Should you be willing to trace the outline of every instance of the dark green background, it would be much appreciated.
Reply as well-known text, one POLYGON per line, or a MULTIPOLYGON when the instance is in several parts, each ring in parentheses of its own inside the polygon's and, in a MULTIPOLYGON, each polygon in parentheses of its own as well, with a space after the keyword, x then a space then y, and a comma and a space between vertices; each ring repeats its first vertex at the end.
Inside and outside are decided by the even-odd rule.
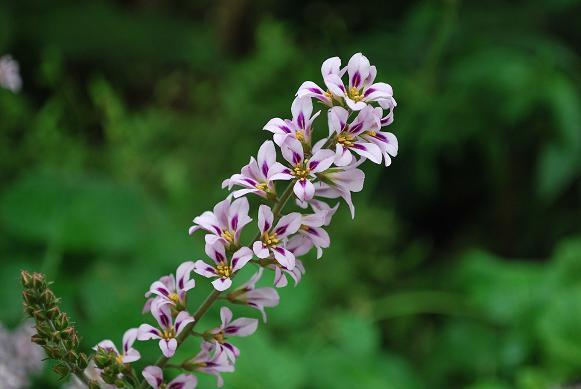
MULTIPOLYGON (((360 50, 378 67, 378 79, 392 84, 398 105, 392 130, 400 141, 399 155, 388 169, 368 163, 365 190, 354 197, 358 213, 354 222, 343 206, 331 226, 332 246, 320 261, 306 258, 307 275, 299 287, 280 290, 282 301, 254 336, 236 341, 242 351, 235 374, 225 374, 226 388, 542 388, 581 381, 581 119, 579 2, 566 0, 500 1, 341 2, 303 1, 51 1, 9 0, 0 2, 0 54, 10 53, 20 61, 24 86, 19 95, 0 89, 0 320, 11 327, 21 320, 18 269, 47 271, 65 308, 76 321, 87 348, 106 337, 119 342, 124 329, 142 323, 143 294, 153 280, 174 270, 181 261, 203 257, 203 236, 187 237, 191 219, 225 197, 221 181, 241 168, 269 134, 260 130, 270 117, 288 117, 294 92, 303 80, 320 81, 320 63, 327 57, 338 55, 345 61, 360 50)), ((210 289, 201 278, 190 300, 193 306, 210 289)), ((150 361, 159 350, 153 341, 137 346, 150 361)), ((49 372, 36 383, 40 389, 58 384, 49 372)), ((194 341, 179 351, 180 358, 198 352, 194 341)), ((200 328, 215 325, 218 314, 214 309, 200 328)), ((214 387, 213 379, 201 377, 201 388, 214 387)), ((317 123, 317 133, 327 133, 324 118, 317 123)), ((236 308, 236 314, 256 315, 256 311, 236 308)))

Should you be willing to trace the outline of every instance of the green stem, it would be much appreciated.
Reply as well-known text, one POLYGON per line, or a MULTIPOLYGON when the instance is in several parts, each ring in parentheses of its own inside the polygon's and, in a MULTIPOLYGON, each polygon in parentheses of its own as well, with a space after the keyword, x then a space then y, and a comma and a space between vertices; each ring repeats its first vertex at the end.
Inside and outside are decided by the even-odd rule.
MULTIPOLYGON (((206 298, 202 304, 198 307, 193 316, 195 320, 184 328, 180 334, 176 339, 177 343, 178 348, 192 332, 194 328, 199 321, 206 313, 216 300, 220 297, 222 292, 215 290, 213 290, 206 298)), ((294 180, 287 187, 273 208, 273 213, 277 219, 280 212, 287 203, 293 192, 294 180)), ((157 360, 155 365, 161 368, 167 365, 170 358, 163 356, 157 360)), ((148 384, 144 379, 136 389, 146 389, 148 384)), ((259 232, 252 242, 257 241, 260 237, 260 232, 259 232)), ((171 367, 175 367, 175 365, 170 365, 171 367)))

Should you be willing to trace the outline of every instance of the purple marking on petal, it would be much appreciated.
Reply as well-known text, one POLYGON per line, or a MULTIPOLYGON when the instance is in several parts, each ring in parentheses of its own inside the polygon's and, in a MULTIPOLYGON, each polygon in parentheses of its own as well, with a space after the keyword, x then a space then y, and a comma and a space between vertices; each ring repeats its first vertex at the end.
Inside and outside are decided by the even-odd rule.
POLYGON ((236 267, 236 265, 240 258, 236 257, 237 258, 233 258, 231 262, 231 264, 232 268, 236 267))
POLYGON ((224 331, 225 334, 231 334, 236 332, 241 328, 237 326, 229 326, 225 328, 224 331))
POLYGON ((184 279, 182 278, 181 277, 178 281, 178 287, 179 289, 183 289, 184 287, 184 279))
POLYGON ((265 231, 269 231, 271 226, 268 221, 265 221, 264 230, 265 231))
POLYGON ((386 136, 380 133, 376 132, 374 137, 382 141, 387 143, 388 141, 386 136))
POLYGON ((358 88, 360 83, 361 83, 361 76, 359 72, 357 70, 353 76, 351 82, 351 86, 358 88))
POLYGON ((246 177, 241 180, 243 181, 250 185, 254 187, 257 183, 257 181, 256 181, 246 177))
POLYGON ((309 169, 312 170, 317 169, 315 168, 319 165, 320 161, 311 161, 309 164, 309 169))
POLYGON ((222 346, 228 349, 234 353, 234 349, 233 345, 232 345, 228 343, 223 343, 222 346))
POLYGON ((217 235, 221 235, 222 231, 221 230, 218 226, 212 225, 212 229, 213 227, 214 229, 215 230, 217 235))
POLYGON ((185 383, 181 382, 173 383, 173 382, 169 384, 168 389, 183 389, 185 383))
POLYGON ((164 288, 158 287, 160 288, 156 288, 156 290, 160 292, 163 295, 167 297, 169 295, 169 291, 168 291, 164 288))
POLYGON ((153 328, 149 330, 149 333, 156 335, 159 335, 159 331, 156 329, 153 328))
POLYGON ((298 153, 293 151, 293 163, 295 164, 299 164, 301 161, 301 157, 298 153))
POLYGON ((363 145, 358 143, 354 143, 352 147, 353 148, 365 151, 368 149, 363 145))
POLYGON ((210 272, 215 274, 216 270, 215 272, 215 269, 209 266, 208 265, 205 269, 205 271, 210 272))
POLYGON ((232 218, 231 223, 231 228, 235 231, 237 230, 238 220, 238 215, 236 215, 232 218))
POLYGON ((216 259, 220 262, 224 262, 225 260, 224 256, 219 252, 215 251, 215 255, 216 259))
POLYGON ((320 89, 316 88, 307 88, 307 90, 316 94, 322 95, 323 93, 324 92, 320 89))
POLYGON ((317 236, 319 236, 320 235, 317 230, 312 228, 308 226, 303 226, 303 227, 307 233, 317 236))
POLYGON ((264 161, 264 163, 262 165, 261 169, 264 176, 267 176, 268 174, 269 167, 266 161, 264 161))
POLYGON ((300 112, 298 116, 297 121, 299 128, 304 129, 305 127, 305 119, 303 113, 304 112, 300 112))
POLYGON ((358 132, 360 131, 363 125, 363 122, 360 122, 356 124, 349 129, 349 132, 353 133, 358 132))
POLYGON ((364 93, 364 97, 366 97, 375 91, 376 91, 376 88, 371 88, 371 87, 367 89, 366 89, 364 93))
POLYGON ((272 250, 276 251, 281 254, 284 254, 284 249, 280 247, 276 246, 274 246, 273 245, 272 250))
POLYGON ((279 227, 275 230, 275 233, 278 235, 284 234, 286 231, 288 227, 288 225, 284 225, 279 227))
POLYGON ((279 126, 280 129, 284 132, 288 134, 289 133, 291 133, 291 129, 288 126, 284 125, 283 126, 279 126))
POLYGON ((169 317, 167 317, 165 313, 161 313, 160 317, 161 323, 166 328, 170 326, 170 321, 169 317))

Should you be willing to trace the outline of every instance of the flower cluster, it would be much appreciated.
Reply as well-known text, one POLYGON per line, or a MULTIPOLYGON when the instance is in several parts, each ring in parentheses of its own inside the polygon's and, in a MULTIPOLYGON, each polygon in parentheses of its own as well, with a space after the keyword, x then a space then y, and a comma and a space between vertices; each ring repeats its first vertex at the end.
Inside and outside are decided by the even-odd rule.
POLYGON ((390 85, 375 81, 377 71, 360 52, 351 57, 346 67, 341 68, 341 60, 336 57, 326 60, 321 68, 325 89, 309 80, 301 85, 291 106, 291 119, 273 118, 263 128, 273 136, 261 145, 256 157, 222 184, 230 193, 211 210, 194 218, 188 234, 204 233, 206 258, 198 258, 181 263, 174 274, 167 275, 152 283, 145 295, 146 301, 143 312, 152 316, 155 324, 145 323, 125 333, 121 350, 109 340, 101 341, 95 348, 94 364, 87 376, 97 375, 101 386, 113 384, 121 388, 124 382, 138 388, 194 388, 197 384, 196 372, 216 375, 218 387, 224 383, 220 373, 232 372, 241 353, 234 338, 252 335, 257 330, 258 320, 244 317, 235 318, 227 303, 252 307, 261 312, 264 323, 267 319, 265 308, 279 305, 279 296, 275 288, 286 287, 289 277, 298 285, 306 271, 302 257, 313 250, 320 259, 331 240, 326 230, 340 204, 328 204, 329 199, 344 199, 353 217, 356 212, 351 193, 362 191, 365 175, 359 167, 366 160, 388 166, 397 154, 398 146, 396 137, 384 128, 393 122, 393 111, 396 105, 390 85), (162 355, 156 364, 145 367, 141 375, 135 374, 132 364, 140 358, 139 352, 133 348, 134 341, 156 340, 162 355), (194 273, 212 280, 213 291, 195 311, 189 312, 188 292, 195 287, 194 273), (180 363, 167 364, 187 337, 200 337, 200 352, 180 363), (198 332, 193 329, 216 301, 223 302, 220 312, 221 322, 214 327, 198 332), (241 270, 249 268, 256 269, 250 280, 237 287, 232 287, 241 270), (181 374, 166 384, 163 367, 179 369, 181 374), (271 271, 274 287, 256 287, 263 276, 271 271), (316 119, 326 116, 328 130, 316 130, 316 119), (255 196, 260 204, 255 212, 250 211, 249 196, 255 196), (314 111, 313 101, 322 103, 327 115, 314 111), (295 212, 283 212, 286 205, 294 206, 295 212), (244 240, 245 233, 255 234, 254 239, 244 240), (286 181, 286 189, 279 188, 286 181))

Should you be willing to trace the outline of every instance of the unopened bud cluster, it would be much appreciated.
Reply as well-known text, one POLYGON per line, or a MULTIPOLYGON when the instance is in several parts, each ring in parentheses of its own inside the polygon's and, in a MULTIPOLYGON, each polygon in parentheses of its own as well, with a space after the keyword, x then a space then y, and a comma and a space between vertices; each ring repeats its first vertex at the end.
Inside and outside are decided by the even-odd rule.
POLYGON ((44 275, 39 273, 30 274, 22 270, 21 279, 24 290, 22 294, 26 313, 35 320, 35 327, 36 333, 32 337, 33 342, 43 347, 47 356, 57 362, 53 368, 62 378, 72 373, 79 373, 85 369, 89 361, 87 355, 78 351, 79 343, 79 337, 76 330, 71 324, 66 313, 62 312, 59 307, 59 301, 49 287, 44 275))

